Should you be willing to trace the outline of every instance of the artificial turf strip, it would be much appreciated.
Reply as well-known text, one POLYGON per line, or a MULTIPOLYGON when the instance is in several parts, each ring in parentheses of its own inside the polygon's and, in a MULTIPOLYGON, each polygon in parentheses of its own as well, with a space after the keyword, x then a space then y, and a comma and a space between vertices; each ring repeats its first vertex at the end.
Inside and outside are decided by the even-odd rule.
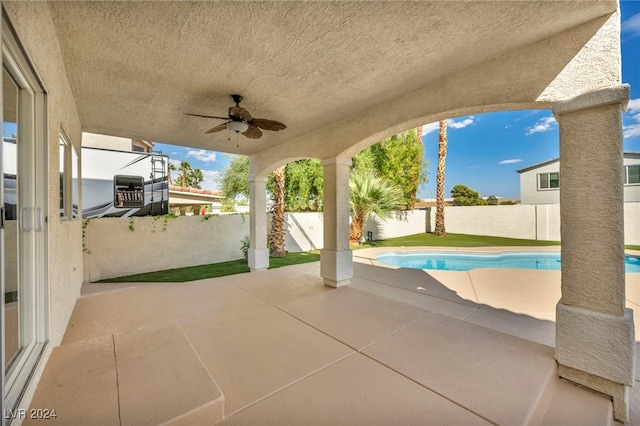
MULTIPOLYGON (((246 259, 237 260, 205 265, 194 266, 151 272, 106 279, 98 281, 96 283, 151 282, 183 282, 224 276, 242 273, 249 272, 249 268, 246 259)), ((271 257, 269 269, 310 262, 319 261, 320 257, 319 251, 313 251, 311 252, 289 253, 284 257, 271 257)))

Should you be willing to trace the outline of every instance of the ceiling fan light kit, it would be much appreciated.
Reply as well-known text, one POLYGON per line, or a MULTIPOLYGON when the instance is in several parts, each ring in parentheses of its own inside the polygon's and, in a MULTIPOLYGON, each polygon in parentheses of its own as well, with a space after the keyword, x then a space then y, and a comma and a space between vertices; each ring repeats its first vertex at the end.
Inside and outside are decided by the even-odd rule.
POLYGON ((236 105, 228 108, 228 117, 213 116, 189 113, 184 114, 198 117, 219 119, 227 121, 206 131, 205 134, 214 133, 226 129, 235 132, 237 136, 240 133, 246 137, 252 139, 258 139, 263 135, 262 130, 277 131, 286 129, 286 125, 277 121, 259 118, 255 118, 245 109, 238 104, 244 99, 241 95, 235 94, 231 96, 236 105))
POLYGON ((238 133, 244 132, 249 128, 249 124, 247 122, 241 121, 231 121, 227 123, 226 122, 226 127, 231 131, 238 133))

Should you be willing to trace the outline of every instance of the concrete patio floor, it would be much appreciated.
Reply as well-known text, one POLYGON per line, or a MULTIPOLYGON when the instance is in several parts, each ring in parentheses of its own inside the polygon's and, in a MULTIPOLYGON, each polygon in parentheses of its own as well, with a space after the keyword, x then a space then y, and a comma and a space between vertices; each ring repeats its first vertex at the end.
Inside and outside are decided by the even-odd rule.
MULTIPOLYGON (((207 425, 214 424, 299 425, 316 424, 339 425, 371 424, 458 425, 487 424, 514 425, 614 425, 610 400, 558 379, 553 346, 555 304, 559 296, 559 272, 487 269, 458 273, 385 268, 375 264, 375 251, 356 250, 352 286, 335 290, 321 284, 319 262, 192 282, 169 284, 85 284, 67 329, 62 345, 53 350, 30 407, 56 409, 57 418, 51 422, 66 425, 207 425)), ((640 386, 632 389, 631 425, 640 420, 640 386)), ((639 304, 638 282, 628 282, 631 305, 639 304)), ((39 420, 24 420, 27 425, 39 420)))

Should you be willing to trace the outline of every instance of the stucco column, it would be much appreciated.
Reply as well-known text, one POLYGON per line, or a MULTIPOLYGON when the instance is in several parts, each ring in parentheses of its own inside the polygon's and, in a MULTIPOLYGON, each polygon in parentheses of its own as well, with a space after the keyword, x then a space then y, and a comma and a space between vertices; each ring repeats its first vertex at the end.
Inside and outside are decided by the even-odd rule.
POLYGON ((625 308, 624 236, 622 113, 625 109, 629 94, 629 86, 618 86, 581 95, 573 99, 555 103, 552 109, 560 127, 560 199, 562 255, 562 296, 557 306, 556 319, 556 355, 560 376, 611 396, 614 404, 614 415, 617 420, 628 421, 628 387, 633 385, 635 364, 635 337, 632 311, 625 308))
POLYGON ((348 285, 353 275, 353 267, 352 252, 349 248, 349 168, 352 164, 351 159, 331 158, 322 161, 324 173, 323 223, 324 235, 324 247, 321 251, 321 272, 325 285, 336 287, 348 285))
POLYGON ((269 252, 267 246, 267 225, 266 202, 266 189, 267 177, 259 177, 249 181, 250 199, 250 247, 248 253, 248 263, 251 271, 268 269, 269 265, 269 252))

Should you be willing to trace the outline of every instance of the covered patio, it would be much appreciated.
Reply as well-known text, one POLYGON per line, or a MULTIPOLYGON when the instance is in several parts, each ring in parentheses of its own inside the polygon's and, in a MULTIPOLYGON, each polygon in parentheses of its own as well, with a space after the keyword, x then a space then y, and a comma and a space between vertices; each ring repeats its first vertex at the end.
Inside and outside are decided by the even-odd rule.
MULTIPOLYGON (((85 284, 61 346, 54 351, 30 407, 35 408, 56 407, 57 423, 67 425, 98 424, 248 424, 265 425, 408 424, 469 425, 474 424, 613 425, 612 404, 606 396, 574 386, 558 378, 553 346, 554 330, 553 317, 559 290, 558 271, 482 270, 471 293, 459 279, 417 270, 383 268, 371 265, 367 254, 356 259, 351 287, 335 289, 323 285, 318 262, 188 283, 164 284, 85 284), (504 291, 517 280, 520 291, 504 291)), ((639 420, 637 407, 633 405, 631 425, 639 420)), ((23 424, 35 424, 41 420, 30 420, 23 424)))
MULTIPOLYGON (((44 403, 34 391, 51 353, 50 365, 75 370, 85 349, 103 348, 104 371, 89 364, 88 371, 101 372, 111 396, 104 415, 127 423, 140 419, 147 390, 168 392, 167 401, 201 389, 208 398, 183 403, 178 411, 157 402, 143 413, 157 412, 159 422, 176 421, 186 413, 199 417, 201 405, 215 411, 222 396, 229 423, 260 409, 278 414, 278 389, 305 387, 327 386, 328 404, 310 397, 299 400, 299 416, 340 415, 341 403, 358 400, 346 369, 366 380, 387 376, 401 389, 416 389, 416 396, 392 401, 407 414, 498 423, 526 423, 555 412, 556 389, 584 392, 559 380, 558 376, 608 395, 616 420, 629 420, 629 392, 635 381, 635 335, 632 311, 626 307, 623 222, 621 117, 630 95, 620 76, 620 14, 617 0, 470 2, 274 2, 2 1, 3 62, 15 97, 4 96, 5 118, 18 126, 21 193, 14 207, 31 215, 31 229, 11 224, 27 247, 14 262, 23 273, 16 287, 23 307, 15 331, 22 340, 12 361, 3 360, 5 402, 12 408, 44 403), (519 109, 551 109, 560 127, 562 273, 561 298, 556 306, 555 349, 521 341, 421 307, 405 307, 356 289, 359 277, 348 242, 348 182, 352 156, 384 138, 419 125, 466 114, 519 109), (60 211, 61 163, 61 139, 70 165, 72 146, 79 153, 82 131, 248 155, 250 160, 250 222, 249 283, 219 280, 219 285, 150 286, 79 298, 82 284, 82 221, 60 211), (324 171, 324 240, 319 268, 292 281, 267 269, 266 177, 279 166, 301 158, 320 158, 324 171), (232 104, 230 94, 244 95, 243 106, 255 116, 285 123, 288 128, 252 140, 229 130, 207 135, 205 131, 224 122, 186 114, 222 116, 232 104), (312 361, 290 374, 298 359, 288 347, 294 334, 312 361), (247 383, 272 370, 273 382, 261 377, 247 389, 234 390, 228 383, 247 383), (163 367, 157 383, 143 380, 154 363, 163 367), (421 397, 433 402, 436 412, 413 411, 421 397), (232 305, 213 310, 220 292, 228 292, 232 305), (33 108, 16 111, 17 99, 29 99, 33 108), (277 338, 260 350, 254 347, 272 332, 277 338), (113 298, 110 303, 89 310, 84 305, 113 298), (125 367, 114 369, 120 346, 125 367), (501 394, 513 404, 508 410, 494 408, 504 403, 501 394), (139 365, 139 352, 149 356, 149 364, 139 365), (193 367, 181 377, 181 360, 193 367), (445 340, 451 334, 465 335, 465 339, 445 340), (474 376, 479 387, 469 392, 474 376), (345 385, 332 388, 336 377, 345 385)), ((399 393, 383 391, 361 405, 362 420, 379 411, 367 409, 399 393)), ((104 390, 80 392, 91 402, 104 390)), ((78 399, 73 409, 96 416, 100 409, 83 411, 78 399)), ((48 386, 46 373, 39 388, 48 386)), ((382 413, 373 420, 389 420, 382 413)))

